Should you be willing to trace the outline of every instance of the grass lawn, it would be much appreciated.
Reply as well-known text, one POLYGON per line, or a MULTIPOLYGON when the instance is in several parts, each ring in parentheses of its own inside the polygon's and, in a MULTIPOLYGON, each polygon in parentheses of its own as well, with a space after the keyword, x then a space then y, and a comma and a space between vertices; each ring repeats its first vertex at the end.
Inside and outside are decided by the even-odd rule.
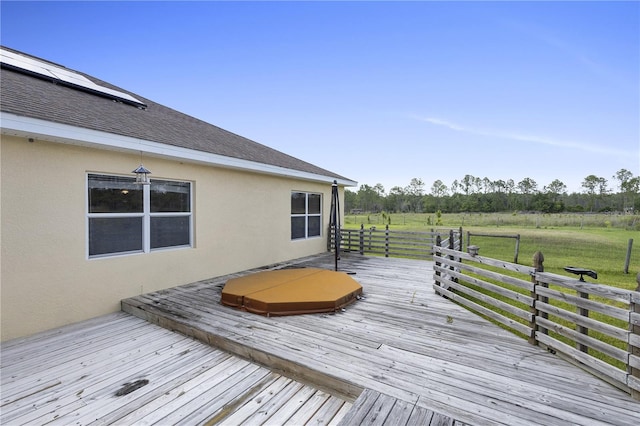
MULTIPOLYGON (((346 215, 344 222, 344 228, 360 228, 362 223, 366 229, 372 226, 380 228, 389 222, 391 230, 426 231, 437 228, 458 228, 462 226, 465 239, 465 248, 467 243, 467 232, 503 235, 520 235, 520 246, 518 263, 531 266, 534 253, 541 250, 545 259, 545 271, 575 277, 564 271, 563 267, 572 266, 590 269, 598 272, 598 279, 585 278, 589 281, 633 290, 637 288, 636 274, 640 272, 640 231, 636 230, 636 224, 640 224, 640 216, 596 214, 592 215, 574 214, 515 214, 503 213, 481 214, 442 214, 438 226, 436 214, 346 215), (628 273, 624 274, 624 269, 629 239, 634 239, 628 273)), ((479 255, 512 262, 514 258, 515 239, 472 236, 471 243, 480 247, 479 255)))

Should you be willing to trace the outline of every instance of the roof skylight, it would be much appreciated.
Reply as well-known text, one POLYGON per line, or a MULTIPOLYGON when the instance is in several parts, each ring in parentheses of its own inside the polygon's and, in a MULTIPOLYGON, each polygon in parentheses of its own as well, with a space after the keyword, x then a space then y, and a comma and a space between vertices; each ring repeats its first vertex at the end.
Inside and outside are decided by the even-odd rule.
POLYGON ((146 107, 146 104, 126 93, 98 85, 85 77, 75 72, 53 64, 8 51, 0 48, 0 61, 3 67, 30 74, 78 89, 140 107, 146 107))

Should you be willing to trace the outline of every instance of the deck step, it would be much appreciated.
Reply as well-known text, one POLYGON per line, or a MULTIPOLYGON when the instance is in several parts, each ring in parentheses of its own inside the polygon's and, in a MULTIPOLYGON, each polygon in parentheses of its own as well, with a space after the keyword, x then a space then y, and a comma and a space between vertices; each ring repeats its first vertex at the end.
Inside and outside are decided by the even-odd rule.
POLYGON ((450 425, 460 426, 465 425, 452 418, 425 408, 420 407, 415 404, 392 397, 371 389, 364 389, 351 408, 345 415, 338 424, 338 426, 369 425, 374 425, 421 426, 445 426, 450 425))

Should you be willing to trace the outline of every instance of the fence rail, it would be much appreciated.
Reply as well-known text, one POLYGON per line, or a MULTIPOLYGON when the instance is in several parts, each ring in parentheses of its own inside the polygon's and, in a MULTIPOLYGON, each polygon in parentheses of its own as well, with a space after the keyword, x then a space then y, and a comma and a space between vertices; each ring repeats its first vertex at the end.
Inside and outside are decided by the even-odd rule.
MULTIPOLYGON (((415 232, 391 230, 387 224, 383 230, 373 227, 366 229, 363 224, 359 229, 340 229, 340 250, 347 252, 356 252, 363 254, 381 255, 387 257, 398 257, 422 259, 431 259, 433 255, 433 247, 438 237, 446 237, 445 241, 447 245, 449 240, 455 241, 453 247, 462 248, 462 229, 456 230, 439 230, 435 229, 425 232, 415 232)), ((330 251, 334 246, 334 231, 330 229, 327 249, 330 251)))
POLYGON ((515 239, 514 258, 513 263, 518 263, 519 250, 520 244, 520 234, 511 235, 499 234, 474 233, 473 233, 467 230, 467 246, 471 245, 471 236, 487 237, 492 238, 504 238, 515 239))
MULTIPOLYGON (((539 251, 534 258, 534 266, 530 267, 471 254, 437 245, 434 245, 434 289, 437 293, 461 304, 523 335, 530 343, 543 346, 552 352, 557 353, 628 392, 636 399, 640 399, 640 291, 632 291, 604 285, 590 283, 560 275, 544 272, 543 257, 539 251)), ((638 290, 640 290, 640 274, 638 274, 638 290)))

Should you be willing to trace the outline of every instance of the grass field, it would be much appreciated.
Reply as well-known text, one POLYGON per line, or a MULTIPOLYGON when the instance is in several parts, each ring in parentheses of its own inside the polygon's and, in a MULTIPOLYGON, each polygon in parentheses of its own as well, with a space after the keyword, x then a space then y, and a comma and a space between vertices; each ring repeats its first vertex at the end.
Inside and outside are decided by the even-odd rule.
MULTIPOLYGON (((545 259, 545 271, 567 275, 563 268, 567 266, 575 266, 595 270, 598 274, 598 280, 587 279, 593 282, 634 290, 637 286, 636 274, 640 272, 640 216, 595 214, 504 214, 444 214, 439 218, 434 214, 394 214, 346 215, 344 222, 345 228, 359 228, 363 223, 366 229, 371 226, 381 227, 390 222, 390 229, 397 230, 425 231, 435 228, 462 228, 465 236, 465 248, 467 243, 466 232, 505 235, 520 234, 519 264, 531 265, 535 251, 541 251, 545 259), (633 243, 628 274, 623 273, 629 240, 633 238, 633 243)), ((514 258, 515 239, 472 236, 471 243, 480 247, 480 255, 513 262, 514 258)))
POLYGON ((346 215, 344 221, 347 226, 364 224, 365 227, 388 224, 396 229, 425 230, 435 226, 458 227, 480 226, 497 228, 506 227, 531 228, 541 229, 550 228, 606 228, 623 229, 640 232, 640 215, 604 214, 591 214, 561 213, 557 214, 495 213, 468 213, 442 214, 439 219, 436 213, 395 213, 391 214, 379 213, 373 214, 346 215))

